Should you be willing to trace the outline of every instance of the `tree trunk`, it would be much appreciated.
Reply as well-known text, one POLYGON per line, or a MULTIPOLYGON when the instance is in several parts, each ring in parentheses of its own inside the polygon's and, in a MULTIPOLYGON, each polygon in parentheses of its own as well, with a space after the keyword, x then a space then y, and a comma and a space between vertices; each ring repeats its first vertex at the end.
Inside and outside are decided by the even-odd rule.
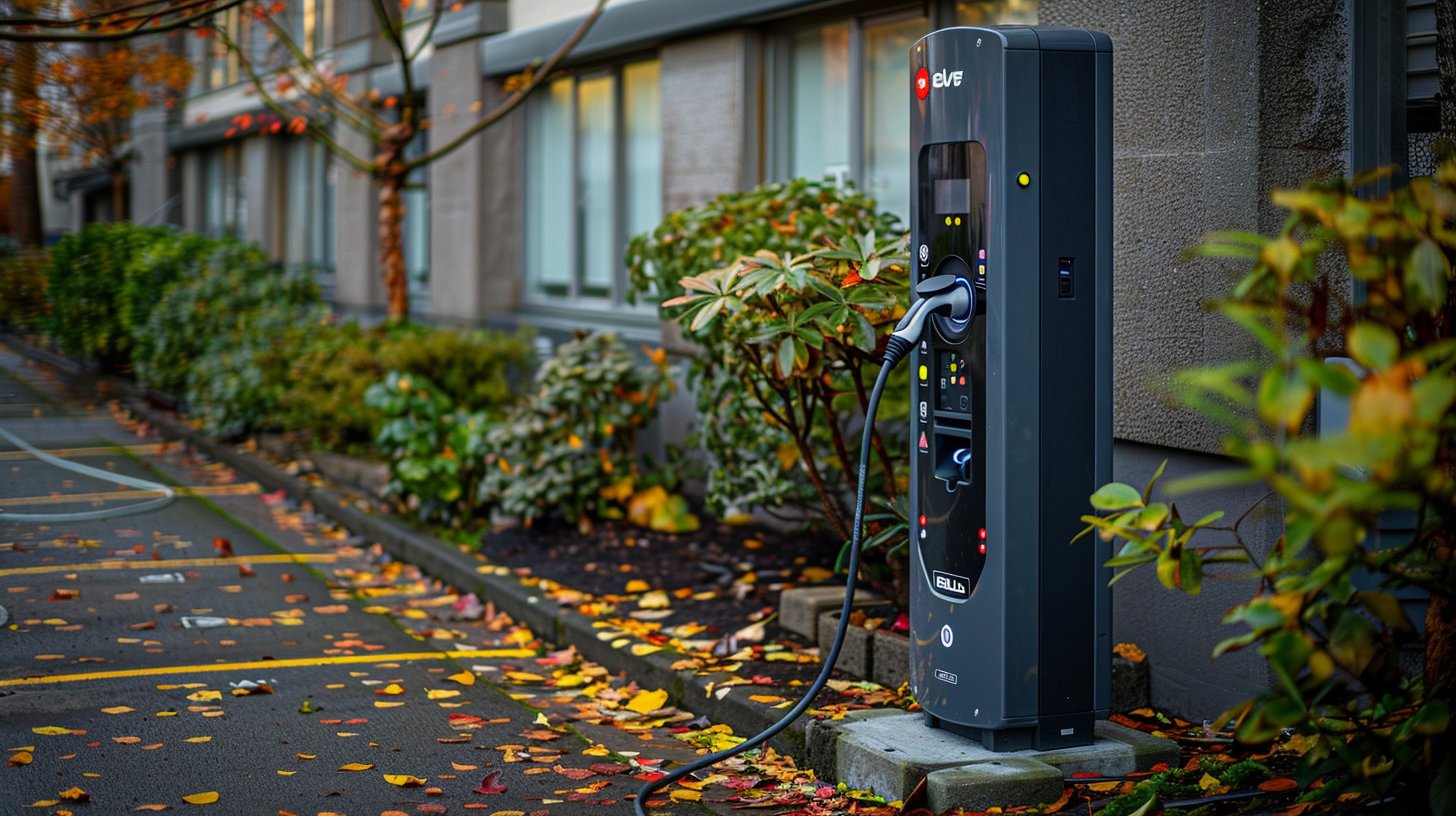
POLYGON ((112 187, 111 191, 112 201, 112 220, 116 223, 127 219, 127 197, 126 193, 127 175, 124 169, 117 168, 112 170, 111 175, 112 187))
POLYGON ((400 176, 390 176, 383 181, 379 201, 379 252, 387 294, 388 309, 387 313, 389 321, 407 321, 409 317, 409 295, 402 241, 404 212, 403 197, 404 178, 400 176))
POLYGON ((38 247, 43 243, 44 235, 41 209, 37 151, 37 126, 32 116, 33 106, 37 101, 37 46, 33 43, 21 43, 12 44, 14 61, 11 70, 12 108, 15 114, 11 124, 10 158, 12 167, 11 208, 12 230, 21 245, 30 248, 38 247))

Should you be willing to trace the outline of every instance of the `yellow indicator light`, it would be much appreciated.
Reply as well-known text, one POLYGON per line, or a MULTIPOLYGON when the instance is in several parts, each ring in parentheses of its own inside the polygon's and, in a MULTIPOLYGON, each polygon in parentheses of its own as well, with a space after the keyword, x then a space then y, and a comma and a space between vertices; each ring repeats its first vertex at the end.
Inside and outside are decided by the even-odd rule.
POLYGON ((1017 176, 1017 182, 1020 187, 1024 188, 1028 187, 1031 181, 1030 174, 1023 172, 1017 176))
POLYGON ((924 381, 928 379, 928 367, 923 364, 919 366, 918 372, 920 380, 924 381))
POLYGON ((954 374, 957 370, 957 365, 953 363, 949 367, 950 373, 954 374))
POLYGON ((979 275, 984 276, 986 273, 986 268, 984 264, 978 265, 978 271, 979 275))
POLYGON ((950 216, 946 216, 945 220, 944 224, 949 227, 952 223, 952 219, 950 216))
POLYGON ((955 225, 957 226, 961 225, 962 219, 959 217, 955 217, 954 222, 955 225))

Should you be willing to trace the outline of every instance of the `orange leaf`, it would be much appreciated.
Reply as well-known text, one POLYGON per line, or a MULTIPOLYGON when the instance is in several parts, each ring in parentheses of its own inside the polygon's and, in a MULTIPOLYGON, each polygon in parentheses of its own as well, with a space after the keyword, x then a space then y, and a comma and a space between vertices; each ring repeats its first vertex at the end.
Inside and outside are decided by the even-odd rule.
POLYGON ((1260 783, 1257 787, 1261 790, 1268 792, 1281 792, 1295 789, 1299 787, 1298 782, 1293 779, 1286 777, 1277 777, 1260 783))

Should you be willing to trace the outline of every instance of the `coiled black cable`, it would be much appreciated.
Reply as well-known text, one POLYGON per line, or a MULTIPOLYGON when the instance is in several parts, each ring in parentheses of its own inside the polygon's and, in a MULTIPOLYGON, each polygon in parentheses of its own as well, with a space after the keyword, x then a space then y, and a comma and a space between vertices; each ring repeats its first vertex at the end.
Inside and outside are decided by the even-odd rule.
POLYGON ((690 774, 762 745, 784 730, 807 710, 828 681, 839 655, 846 633, 855 592, 861 545, 867 469, 870 460, 872 431, 880 400, 890 373, 909 351, 912 345, 892 337, 882 366, 868 398, 857 473, 857 489, 845 596, 834 640, 817 677, 797 704, 772 726, 732 748, 706 755, 655 780, 646 783, 639 789, 634 802, 635 816, 647 816, 645 802, 651 794, 690 774))

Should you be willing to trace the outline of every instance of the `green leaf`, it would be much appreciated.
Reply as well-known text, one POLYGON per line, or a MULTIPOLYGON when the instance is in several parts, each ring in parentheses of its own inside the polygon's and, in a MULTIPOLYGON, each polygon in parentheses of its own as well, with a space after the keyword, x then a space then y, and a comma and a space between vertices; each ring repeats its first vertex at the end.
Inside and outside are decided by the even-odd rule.
POLYGON ((1180 587, 1190 595, 1199 595, 1201 588, 1201 576, 1202 564, 1196 553, 1192 550, 1187 548, 1181 548, 1179 561, 1178 580, 1180 587))
POLYGON ((1435 242, 1428 238, 1420 241, 1411 252, 1404 264, 1404 293, 1408 306, 1414 311, 1434 312, 1442 306, 1446 298, 1447 280, 1451 272, 1449 263, 1445 255, 1435 242))
POLYGON ((1349 609, 1340 611, 1330 634, 1328 650, 1340 666, 1358 678, 1368 668, 1376 653, 1376 646, 1373 627, 1361 614, 1349 609))
POLYGON ((1300 426, 1313 403, 1314 391, 1298 374, 1298 370, 1287 372, 1279 368, 1269 368, 1262 379, 1258 394, 1258 409, 1261 417, 1271 424, 1292 432, 1300 426))
POLYGON ((1385 326, 1368 321, 1360 321, 1350 330, 1347 337, 1347 348, 1354 359, 1369 370, 1385 370, 1395 363, 1399 352, 1399 344, 1395 333, 1385 326))
POLYGON ((1142 507, 1143 503, 1140 492, 1131 486, 1121 482, 1113 482, 1105 485, 1098 489, 1089 499, 1092 506, 1098 510, 1105 511, 1114 511, 1134 507, 1142 507))
POLYGON ((1169 547, 1162 550, 1158 556, 1156 571, 1160 582, 1168 589, 1174 589, 1178 587, 1178 571, 1180 563, 1179 551, 1169 547))
POLYGON ((795 346, 791 337, 785 337, 779 345, 776 357, 779 373, 785 378, 790 377, 794 371, 795 359, 795 346))
POLYGON ((1448 376, 1427 376, 1413 386, 1412 393, 1416 414, 1422 420, 1429 423, 1439 422, 1447 413, 1453 402, 1456 402, 1456 381, 1448 376))
POLYGON ((1169 461, 1165 458, 1160 464, 1153 475, 1146 484, 1141 496, 1143 504, 1148 504, 1151 502, 1152 492, 1156 484, 1162 476, 1169 461))
POLYGON ((1388 627, 1402 633, 1409 634, 1414 633, 1414 627, 1405 612, 1399 600, 1389 593, 1368 591, 1362 591, 1357 594, 1357 600, 1379 620, 1388 627))

